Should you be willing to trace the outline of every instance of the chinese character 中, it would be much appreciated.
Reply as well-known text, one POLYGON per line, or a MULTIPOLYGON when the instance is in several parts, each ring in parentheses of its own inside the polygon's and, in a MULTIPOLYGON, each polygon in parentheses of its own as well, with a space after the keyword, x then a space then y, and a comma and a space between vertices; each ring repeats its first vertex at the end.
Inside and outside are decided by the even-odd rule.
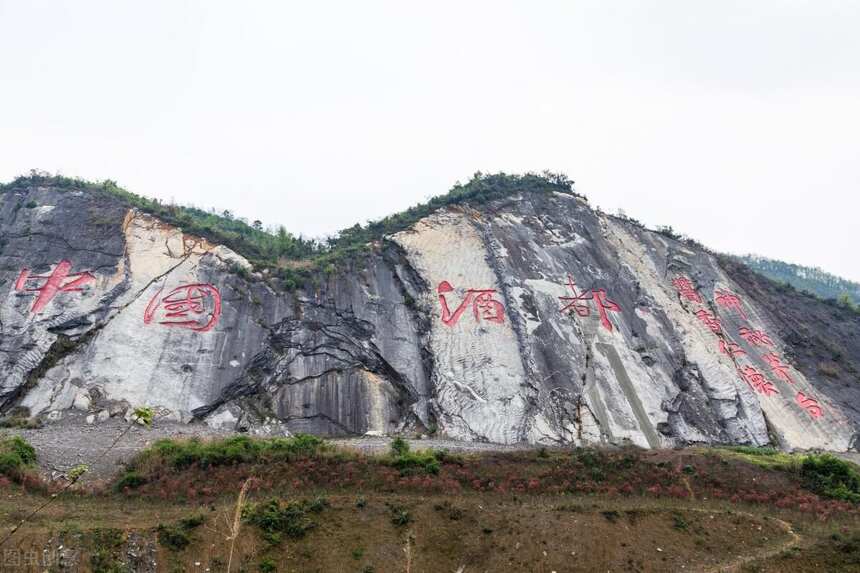
POLYGON ((37 292, 38 294, 31 309, 32 313, 40 313, 59 292, 80 292, 85 283, 96 280, 94 275, 89 272, 70 273, 72 265, 68 260, 61 260, 55 267, 50 275, 31 275, 29 269, 22 269, 15 283, 15 290, 21 292, 37 292), (41 285, 37 287, 29 286, 30 281, 43 281, 41 285))

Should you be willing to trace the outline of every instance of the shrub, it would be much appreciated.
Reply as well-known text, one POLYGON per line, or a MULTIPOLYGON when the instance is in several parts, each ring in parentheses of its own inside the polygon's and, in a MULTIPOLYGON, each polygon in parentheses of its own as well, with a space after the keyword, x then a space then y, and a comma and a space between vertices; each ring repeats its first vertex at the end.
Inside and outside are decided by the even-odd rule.
POLYGON ((408 443, 401 437, 396 437, 392 442, 390 446, 390 451, 391 455, 395 457, 400 456, 406 454, 410 451, 410 447, 408 443))
POLYGON ((275 562, 272 558, 266 558, 262 559, 258 566, 260 573, 275 573, 277 570, 277 566, 275 562))
POLYGON ((260 463, 278 461, 286 461, 314 456, 330 448, 327 442, 315 436, 300 434, 287 438, 256 439, 245 436, 233 436, 228 438, 206 441, 195 438, 188 440, 160 439, 137 456, 131 465, 132 469, 146 466, 161 461, 175 469, 184 469, 193 465, 203 468, 235 465, 247 463, 260 463))
POLYGON ((273 498, 266 502, 246 506, 243 510, 243 519, 261 530, 266 541, 274 545, 279 543, 283 534, 292 539, 300 539, 317 526, 308 516, 309 512, 320 513, 329 504, 320 498, 310 501, 283 501, 273 498))
POLYGON ((159 524, 157 531, 158 542, 173 551, 180 551, 186 548, 191 542, 189 532, 202 525, 205 521, 205 516, 198 514, 186 518, 180 519, 176 524, 170 525, 165 525, 159 524))
POLYGON ((412 520, 411 515, 408 510, 399 506, 390 506, 392 514, 391 521, 395 526, 401 527, 409 524, 412 520))
POLYGON ((416 452, 411 452, 408 442, 398 437, 392 442, 389 459, 389 463, 400 471, 401 476, 416 474, 438 474, 440 470, 440 464, 436 453, 431 450, 416 452))
POLYGON ((830 454, 810 455, 802 463, 800 473, 806 487, 817 494, 830 498, 860 503, 860 475, 851 464, 830 454))
POLYGON ((116 483, 114 487, 116 491, 121 492, 127 489, 135 489, 145 484, 147 480, 140 474, 134 471, 129 471, 124 474, 116 483))
POLYGON ((22 438, 18 436, 14 436, 0 440, 0 474, 8 477, 16 481, 20 481, 26 471, 34 465, 36 460, 36 456, 35 449, 27 442, 22 438))
POLYGON ((180 551, 186 548, 191 542, 189 537, 186 531, 177 525, 172 525, 168 526, 160 524, 157 529, 157 536, 159 544, 173 551, 180 551))

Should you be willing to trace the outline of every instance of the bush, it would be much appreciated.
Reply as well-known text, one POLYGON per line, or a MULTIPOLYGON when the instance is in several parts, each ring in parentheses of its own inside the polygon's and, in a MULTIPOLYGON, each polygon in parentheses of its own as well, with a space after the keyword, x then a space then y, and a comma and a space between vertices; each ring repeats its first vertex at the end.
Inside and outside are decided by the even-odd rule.
POLYGON ((408 510, 399 506, 389 506, 392 513, 391 522, 396 526, 401 527, 407 525, 411 523, 412 519, 411 515, 408 510))
POLYGON ((860 476, 851 464, 830 454, 810 455, 802 463, 800 473, 806 487, 812 491, 825 497, 858 503, 860 503, 860 476))
POLYGON ((130 466, 134 469, 142 467, 161 461, 175 469, 184 469, 193 465, 203 468, 251 463, 264 463, 312 457, 328 449, 328 445, 324 440, 310 435, 298 434, 289 438, 255 439, 245 436, 235 436, 223 439, 205 441, 195 438, 187 440, 161 439, 137 456, 130 466))
POLYGON ((316 527, 316 523, 309 518, 308 513, 320 513, 329 503, 323 498, 319 498, 309 501, 289 501, 283 502, 274 498, 266 502, 246 506, 243 510, 243 519, 261 530, 266 541, 273 545, 279 543, 283 534, 292 539, 298 539, 303 537, 310 531, 316 527))
POLYGON ((187 532, 180 527, 175 525, 167 526, 163 525, 159 525, 157 529, 157 536, 159 544, 173 551, 180 551, 186 548, 191 542, 187 532))
POLYGON ((0 474, 17 481, 21 478, 23 474, 35 464, 36 460, 36 456, 35 449, 27 442, 22 438, 18 436, 14 436, 0 440, 0 474))
POLYGON ((438 474, 441 466, 437 457, 436 453, 430 450, 418 452, 411 452, 408 442, 398 437, 392 442, 388 463, 399 470, 401 475, 426 474, 438 474))
POLYGON ((179 520, 176 524, 170 525, 159 524, 157 531, 158 542, 173 551, 180 551, 184 549, 191 543, 190 532, 200 526, 205 522, 205 517, 198 514, 179 520))
POLYGON ((275 561, 271 558, 266 557, 262 559, 258 566, 260 573, 275 573, 277 570, 277 566, 275 561))
POLYGON ((133 471, 129 471, 124 474, 116 483, 114 487, 116 491, 121 492, 127 489, 135 489, 145 484, 147 480, 137 472, 133 471))

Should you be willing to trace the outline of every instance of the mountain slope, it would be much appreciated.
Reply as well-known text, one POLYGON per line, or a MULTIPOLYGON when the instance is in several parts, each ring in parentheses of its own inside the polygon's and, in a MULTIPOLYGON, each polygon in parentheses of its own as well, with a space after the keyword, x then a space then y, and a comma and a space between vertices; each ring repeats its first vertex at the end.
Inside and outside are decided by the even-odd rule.
POLYGON ((742 262, 754 270, 775 281, 788 284, 799 290, 809 292, 825 299, 838 299, 846 296, 855 305, 860 304, 860 284, 834 275, 818 268, 813 268, 752 255, 747 255, 739 258, 742 262))
POLYGON ((719 257, 697 246, 593 210, 562 177, 485 175, 426 205, 368 226, 351 228, 326 245, 246 229, 227 218, 148 203, 113 189, 41 179, 16 181, 0 193, 0 282, 1 350, 5 365, 0 392, 4 411, 23 407, 29 414, 55 420, 71 407, 86 411, 94 422, 147 403, 171 418, 257 432, 286 430, 340 435, 416 430, 464 440, 560 444, 629 443, 652 448, 697 443, 777 444, 787 448, 853 449, 860 420, 860 316, 796 292, 788 292, 730 259, 719 257), (186 220, 199 234, 175 226, 186 220))

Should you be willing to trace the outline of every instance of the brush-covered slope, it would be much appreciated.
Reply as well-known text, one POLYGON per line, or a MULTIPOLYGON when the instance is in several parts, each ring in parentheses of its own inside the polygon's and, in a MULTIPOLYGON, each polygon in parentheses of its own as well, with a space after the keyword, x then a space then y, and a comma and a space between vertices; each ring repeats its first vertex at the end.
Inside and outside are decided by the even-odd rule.
POLYGON ((697 443, 777 444, 788 448, 848 450, 854 446, 860 421, 860 316, 783 288, 698 246, 595 211, 563 178, 486 176, 457 188, 453 194, 366 228, 354 227, 328 246, 291 241, 302 260, 289 260, 261 247, 250 253, 254 265, 233 249, 258 245, 237 234, 220 241, 217 227, 203 225, 192 233, 177 226, 183 213, 104 189, 37 178, 20 180, 0 192, 0 358, 0 401, 4 410, 52 419, 72 408, 87 410, 93 423, 140 405, 156 406, 164 416, 239 429, 349 434, 418 430, 460 439, 510 443, 631 443, 651 448, 697 443))

